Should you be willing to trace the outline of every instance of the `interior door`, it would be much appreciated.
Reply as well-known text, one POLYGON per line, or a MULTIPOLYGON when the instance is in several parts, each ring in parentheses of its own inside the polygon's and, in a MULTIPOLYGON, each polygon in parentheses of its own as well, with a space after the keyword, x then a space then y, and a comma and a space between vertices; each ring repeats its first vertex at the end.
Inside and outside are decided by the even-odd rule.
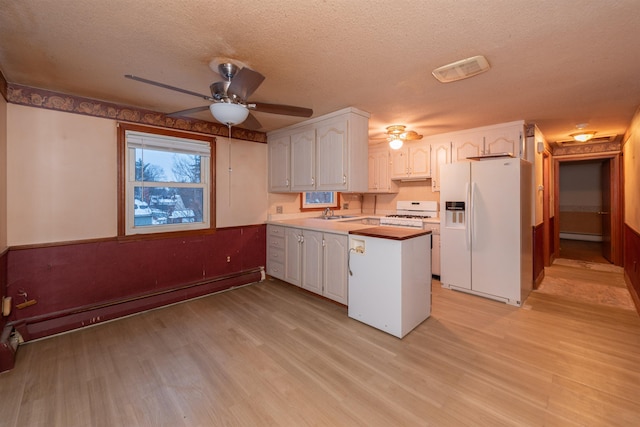
POLYGON ((600 212, 602 224, 602 255, 610 262, 612 262, 611 230, 611 169, 610 160, 604 160, 601 165, 601 180, 602 208, 600 212))

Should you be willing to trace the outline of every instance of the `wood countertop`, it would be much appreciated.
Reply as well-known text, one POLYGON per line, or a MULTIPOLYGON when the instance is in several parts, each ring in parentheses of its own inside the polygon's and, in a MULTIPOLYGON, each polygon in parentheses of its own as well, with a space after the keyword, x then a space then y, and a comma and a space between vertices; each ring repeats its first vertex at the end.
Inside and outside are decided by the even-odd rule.
POLYGON ((356 230, 351 230, 348 234, 366 236, 386 239, 395 240, 405 240, 433 233, 430 230, 414 229, 390 226, 378 226, 356 230))

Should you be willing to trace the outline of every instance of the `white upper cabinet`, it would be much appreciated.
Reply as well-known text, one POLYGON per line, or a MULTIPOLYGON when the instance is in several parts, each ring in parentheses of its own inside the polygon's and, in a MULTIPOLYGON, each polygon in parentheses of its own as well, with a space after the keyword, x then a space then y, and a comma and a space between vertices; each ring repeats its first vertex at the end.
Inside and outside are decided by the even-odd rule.
POLYGON ((316 173, 317 179, 316 190, 321 191, 347 190, 348 160, 348 121, 346 117, 340 117, 319 124, 316 130, 317 147, 316 151, 317 155, 316 163, 317 167, 316 173))
POLYGON ((274 138, 268 145, 268 151, 269 165, 268 169, 269 177, 269 188, 273 191, 288 191, 290 187, 291 172, 290 165, 290 136, 286 135, 278 138, 274 138))
POLYGON ((368 167, 368 193, 398 193, 398 186, 390 177, 390 150, 387 144, 385 143, 369 146, 368 167))
POLYGON ((419 142, 406 142, 401 149, 391 151, 391 159, 392 167, 391 178, 395 180, 412 180, 425 179, 431 177, 430 144, 424 140, 419 142))
POLYGON ((452 162, 464 160, 470 157, 474 157, 501 154, 505 153, 510 154, 516 157, 523 157, 523 152, 522 148, 524 131, 524 121, 515 121, 496 125, 477 128, 455 133, 448 134, 453 143, 452 162))
POLYGON ((315 189, 315 149, 316 145, 314 129, 304 129, 291 134, 291 190, 298 192, 313 190, 315 189))
POLYGON ((522 146, 524 131, 524 123, 518 122, 515 124, 494 129, 490 129, 485 132, 484 138, 485 154, 498 154, 507 153, 512 155, 515 157, 523 157, 522 146))
POLYGON ((429 139, 431 150, 431 177, 432 191, 436 192, 440 191, 440 169, 443 164, 451 163, 452 147, 452 143, 450 139, 445 137, 445 138, 434 137, 429 139))
POLYGON ((452 161, 455 162, 465 160, 470 157, 476 157, 484 155, 484 140, 482 135, 472 134, 461 134, 454 138, 453 141, 452 161))
POLYGON ((369 114, 354 108, 347 108, 330 114, 305 121, 289 127, 268 133, 269 155, 269 192, 336 191, 367 192, 368 123, 369 114), (279 182, 284 182, 281 177, 284 173, 273 171, 272 168, 286 168, 285 164, 289 164, 290 176, 287 189, 282 185, 273 185, 279 182), (289 161, 282 149, 270 148, 272 144, 278 145, 283 138, 290 138, 289 161))

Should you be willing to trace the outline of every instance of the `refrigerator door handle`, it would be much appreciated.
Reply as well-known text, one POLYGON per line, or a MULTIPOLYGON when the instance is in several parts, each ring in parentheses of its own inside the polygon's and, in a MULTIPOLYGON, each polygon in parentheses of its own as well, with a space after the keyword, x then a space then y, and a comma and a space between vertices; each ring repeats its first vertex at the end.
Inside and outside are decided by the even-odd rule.
POLYGON ((471 182, 471 194, 469 214, 468 220, 469 230, 469 248, 471 243, 475 237, 473 233, 475 233, 475 196, 476 186, 475 182, 471 182))
POLYGON ((471 206, 469 198, 470 196, 470 184, 468 181, 465 185, 465 204, 466 210, 465 215, 466 213, 465 224, 465 241, 466 249, 470 249, 471 230, 470 223, 469 223, 471 211, 470 212, 471 206))

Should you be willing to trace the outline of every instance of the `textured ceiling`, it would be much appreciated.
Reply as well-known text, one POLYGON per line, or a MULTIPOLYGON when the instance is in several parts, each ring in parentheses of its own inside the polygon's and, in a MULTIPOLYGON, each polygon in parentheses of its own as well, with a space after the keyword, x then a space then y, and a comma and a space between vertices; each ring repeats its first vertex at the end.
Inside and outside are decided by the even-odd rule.
MULTIPOLYGON (((204 100, 123 78, 127 73, 206 94, 210 83, 221 79, 207 64, 216 57, 232 58, 265 75, 266 79, 249 100, 313 108, 315 117, 350 105, 371 113, 370 137, 380 138, 385 126, 397 123, 427 135, 521 119, 537 124, 549 141, 565 140, 578 123, 586 123, 600 135, 623 134, 640 102, 640 51, 637 32, 640 27, 640 2, 636 0, 605 1, 457 0, 324 0, 224 1, 202 0, 52 0, 28 1, 0 0, 0 69, 9 82, 169 113, 206 104, 204 100), (438 66, 476 55, 485 55, 492 67, 490 71, 467 80, 442 84, 430 74, 438 66)), ((303 119, 255 112, 265 131, 276 129, 303 119)), ((212 121, 207 111, 193 117, 212 121)))

